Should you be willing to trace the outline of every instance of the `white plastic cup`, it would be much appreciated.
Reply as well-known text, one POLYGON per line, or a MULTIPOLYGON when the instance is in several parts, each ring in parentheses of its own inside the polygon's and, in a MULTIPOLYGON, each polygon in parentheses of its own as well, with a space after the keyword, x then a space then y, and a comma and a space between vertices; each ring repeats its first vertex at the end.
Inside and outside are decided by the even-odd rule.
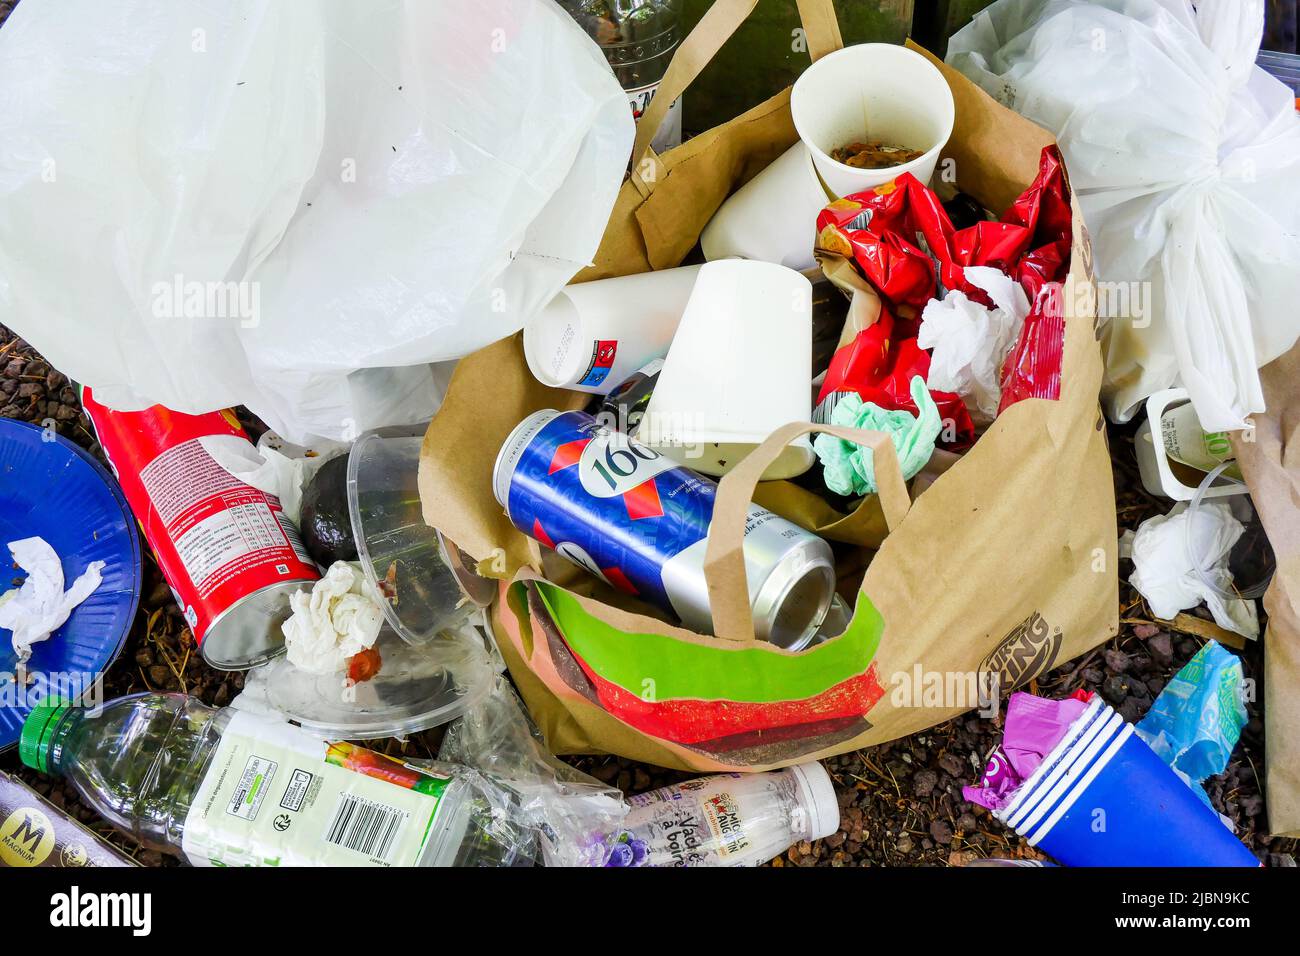
POLYGON ((834 199, 818 176, 807 148, 801 143, 796 143, 738 191, 727 199, 707 225, 701 236, 701 247, 707 260, 736 257, 777 263, 798 271, 805 271, 815 266, 816 219, 821 210, 834 199))
POLYGON ((605 395, 646 363, 667 354, 701 266, 689 266, 570 285, 561 290, 542 311, 525 325, 523 341, 526 360, 534 376, 545 385, 605 395))
POLYGON ((850 46, 820 58, 797 79, 790 98, 794 124, 823 181, 836 196, 843 197, 887 183, 908 171, 925 185, 933 175, 940 154, 952 134, 956 111, 951 91, 942 73, 921 54, 899 45, 876 43, 850 46), (832 151, 864 139, 924 151, 922 156, 910 162, 881 170, 859 169, 833 160, 832 151))
MULTIPOLYGON (((637 434, 637 440, 691 469, 713 476, 722 476, 774 430, 791 422, 811 421, 811 323, 812 285, 806 277, 784 266, 755 260, 727 259, 703 265, 637 434)), ((764 479, 789 478, 806 471, 815 459, 807 437, 789 446, 765 473, 764 479)))

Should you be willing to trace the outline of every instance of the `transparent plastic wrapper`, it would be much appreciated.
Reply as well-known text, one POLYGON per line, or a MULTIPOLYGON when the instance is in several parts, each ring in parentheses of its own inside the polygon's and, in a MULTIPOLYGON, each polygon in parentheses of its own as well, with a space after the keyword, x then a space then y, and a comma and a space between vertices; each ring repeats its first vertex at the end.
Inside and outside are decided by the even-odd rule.
POLYGON ((1127 421, 1147 396, 1180 383, 1187 389, 1203 426, 1212 432, 1242 429, 1249 414, 1265 410, 1258 369, 1292 347, 1300 330, 1293 314, 1300 292, 1300 128, 1293 91, 1255 65, 1264 23, 1264 0, 1037 0, 1002 0, 981 13, 949 42, 948 61, 999 101, 1055 133, 1094 243, 1099 316, 1110 320, 1104 344, 1107 372, 1103 395, 1112 419, 1127 421))
POLYGON ((558 6, 545 0, 481 0, 471 3, 233 0, 229 3, 73 0, 25 0, 0 33, 0 88, 9 91, 0 112, 0 319, 113 409, 133 410, 157 403, 189 414, 245 404, 287 439, 348 438, 373 426, 428 421, 440 401, 440 365, 515 332, 594 256, 628 161, 634 130, 627 99, 598 48, 558 6))
POLYGON ((565 764, 550 753, 507 678, 498 675, 495 687, 485 700, 452 725, 444 737, 438 760, 473 767, 492 788, 484 793, 503 816, 502 828, 522 828, 535 836, 541 857, 548 866, 604 866, 628 809, 621 792, 565 764))

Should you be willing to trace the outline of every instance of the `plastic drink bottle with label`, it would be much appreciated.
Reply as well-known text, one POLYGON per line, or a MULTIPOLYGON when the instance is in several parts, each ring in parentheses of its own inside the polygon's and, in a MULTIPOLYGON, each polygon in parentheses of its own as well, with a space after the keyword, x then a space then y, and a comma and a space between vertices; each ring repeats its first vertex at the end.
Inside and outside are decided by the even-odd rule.
POLYGON ((839 807, 830 777, 820 763, 813 762, 778 771, 753 774, 725 774, 701 778, 628 798, 631 808, 606 866, 755 866, 777 857, 796 842, 822 839, 839 830, 839 807))
POLYGON ((350 744, 327 742, 283 721, 229 708, 214 708, 186 695, 149 693, 120 698, 97 710, 46 700, 33 709, 22 730, 19 756, 29 767, 66 778, 96 812, 149 848, 183 855, 196 865, 506 866, 532 863, 530 841, 490 810, 486 782, 474 772, 448 764, 409 764, 350 744))

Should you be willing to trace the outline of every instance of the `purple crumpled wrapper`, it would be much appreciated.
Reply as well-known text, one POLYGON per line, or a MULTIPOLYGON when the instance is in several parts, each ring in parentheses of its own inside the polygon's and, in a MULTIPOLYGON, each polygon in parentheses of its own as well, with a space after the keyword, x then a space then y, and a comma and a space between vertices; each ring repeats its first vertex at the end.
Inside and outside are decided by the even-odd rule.
POLYGON ((1002 744, 991 753, 983 777, 978 785, 963 787, 963 796, 967 800, 992 810, 1001 809, 1019 787, 1037 768, 1088 706, 1088 702, 1073 697, 1062 700, 1048 700, 1021 691, 1011 695, 1007 710, 1002 744))

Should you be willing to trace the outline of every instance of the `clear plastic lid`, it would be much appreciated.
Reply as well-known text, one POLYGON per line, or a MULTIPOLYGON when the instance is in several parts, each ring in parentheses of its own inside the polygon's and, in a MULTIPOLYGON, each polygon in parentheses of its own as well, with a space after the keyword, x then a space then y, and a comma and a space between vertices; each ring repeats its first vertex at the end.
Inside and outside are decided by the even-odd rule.
POLYGON ((482 632, 468 622, 419 645, 411 645, 386 625, 374 645, 380 656, 379 671, 368 680, 350 685, 345 674, 318 675, 299 669, 283 657, 246 675, 245 692, 250 698, 301 725, 307 731, 329 739, 358 740, 406 736, 451 721, 479 703, 491 689, 494 672, 482 632))

